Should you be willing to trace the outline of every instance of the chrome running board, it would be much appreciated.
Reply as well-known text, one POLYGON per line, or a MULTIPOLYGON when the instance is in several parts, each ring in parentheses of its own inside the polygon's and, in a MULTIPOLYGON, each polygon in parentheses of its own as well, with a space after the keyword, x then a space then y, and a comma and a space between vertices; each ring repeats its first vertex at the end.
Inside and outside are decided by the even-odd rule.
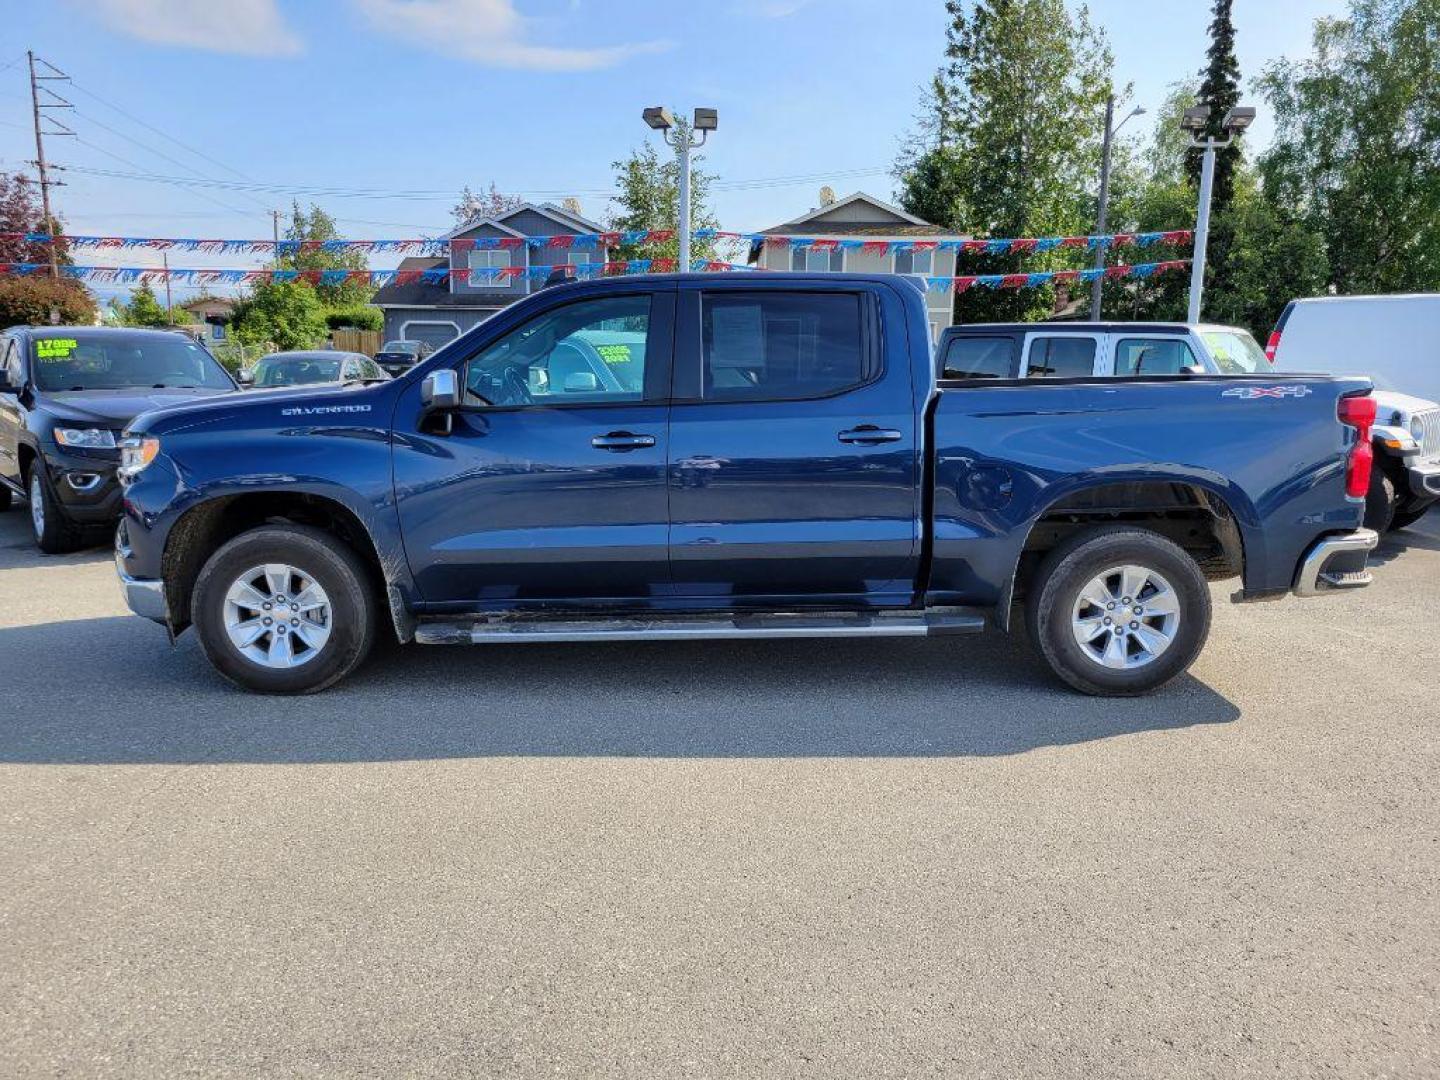
POLYGON ((985 616, 974 610, 957 608, 935 608, 919 611, 855 612, 769 612, 692 615, 636 615, 632 617, 564 615, 505 614, 475 617, 422 619, 415 629, 415 641, 426 644, 487 644, 576 642, 849 637, 921 637, 976 633, 985 629, 985 616))

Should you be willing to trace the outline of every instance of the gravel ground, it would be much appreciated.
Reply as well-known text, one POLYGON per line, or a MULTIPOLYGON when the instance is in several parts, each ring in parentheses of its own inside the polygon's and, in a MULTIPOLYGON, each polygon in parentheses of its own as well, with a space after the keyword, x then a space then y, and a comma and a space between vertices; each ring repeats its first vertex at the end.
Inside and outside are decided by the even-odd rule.
POLYGON ((430 1075, 693 1077, 1321 1077, 1440 1075, 1440 808, 1440 523, 1435 518, 1386 542, 1375 586, 1350 596, 1234 608, 1218 585, 1214 635, 1192 676, 1150 700, 1089 700, 1052 685, 1022 642, 998 635, 958 640, 393 649, 332 693, 299 701, 246 696, 217 680, 188 634, 173 651, 158 628, 124 614, 106 550, 45 559, 29 548, 21 512, 0 519, 0 1076, 430 1075))

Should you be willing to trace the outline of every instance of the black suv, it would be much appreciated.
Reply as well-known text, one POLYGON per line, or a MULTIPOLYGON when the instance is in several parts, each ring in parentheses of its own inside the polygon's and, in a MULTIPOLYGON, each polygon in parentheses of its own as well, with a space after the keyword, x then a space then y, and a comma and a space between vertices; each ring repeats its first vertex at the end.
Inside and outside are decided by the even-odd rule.
POLYGON ((29 498, 35 541, 44 552, 57 553, 99 541, 102 531, 112 530, 120 514, 121 492, 116 479, 121 432, 137 414, 238 389, 233 379, 206 349, 182 332, 88 327, 12 327, 0 333, 0 509, 8 509, 16 493, 29 498))

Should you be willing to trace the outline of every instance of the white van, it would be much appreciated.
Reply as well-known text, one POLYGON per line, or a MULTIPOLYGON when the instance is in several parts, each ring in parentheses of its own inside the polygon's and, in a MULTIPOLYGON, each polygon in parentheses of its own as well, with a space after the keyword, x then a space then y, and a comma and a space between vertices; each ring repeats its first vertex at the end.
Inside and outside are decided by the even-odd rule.
POLYGON ((1277 370, 1338 375, 1359 374, 1373 378, 1378 411, 1374 445, 1377 457, 1366 512, 1366 525, 1375 529, 1402 528, 1418 519, 1440 495, 1440 351, 1440 293, 1379 296, 1327 297, 1290 301, 1282 313, 1264 351, 1277 370))

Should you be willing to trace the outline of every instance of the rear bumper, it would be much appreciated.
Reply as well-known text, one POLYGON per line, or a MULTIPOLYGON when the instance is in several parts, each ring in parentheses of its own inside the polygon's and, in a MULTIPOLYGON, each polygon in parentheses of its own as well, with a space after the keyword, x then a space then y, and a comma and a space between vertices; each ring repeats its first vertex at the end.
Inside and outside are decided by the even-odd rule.
POLYGON ((1298 567, 1292 591, 1296 596, 1309 597, 1336 590, 1363 587, 1371 583, 1372 576, 1366 566, 1368 555, 1379 543, 1379 534, 1373 530, 1361 528, 1350 533, 1327 536, 1316 542, 1307 550, 1298 567))

